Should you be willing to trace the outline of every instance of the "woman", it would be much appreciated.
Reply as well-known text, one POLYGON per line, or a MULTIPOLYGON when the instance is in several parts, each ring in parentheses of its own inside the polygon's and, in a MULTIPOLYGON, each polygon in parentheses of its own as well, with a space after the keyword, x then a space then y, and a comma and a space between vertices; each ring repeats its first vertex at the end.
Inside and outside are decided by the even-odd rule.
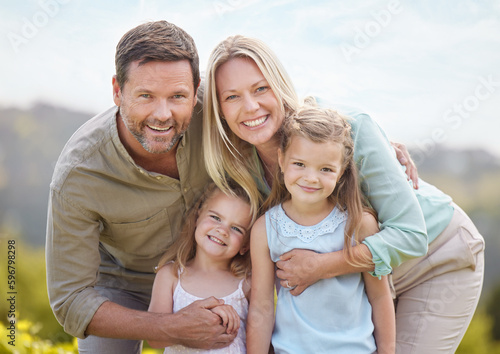
MULTIPOLYGON (((342 112, 350 118, 355 146, 355 160, 357 164, 363 193, 378 215, 381 231, 354 248, 354 256, 362 259, 368 255, 374 261, 371 269, 357 268, 348 264, 340 252, 321 254, 296 249, 281 256, 277 272, 283 286, 293 286, 292 295, 298 295, 317 280, 359 271, 371 271, 375 277, 392 273, 396 312, 397 352, 453 353, 458 346, 474 313, 481 292, 484 269, 484 240, 465 213, 445 194, 420 180, 420 189, 411 189, 384 133, 369 116, 354 110, 342 112)), ((298 101, 293 85, 279 61, 269 48, 260 41, 242 36, 233 36, 223 41, 212 52, 206 74, 204 105, 204 148, 207 168, 213 180, 223 189, 227 189, 227 177, 231 177, 243 186, 254 202, 253 207, 257 209, 260 198, 268 193, 277 162, 279 128, 290 112, 296 109, 298 101)))

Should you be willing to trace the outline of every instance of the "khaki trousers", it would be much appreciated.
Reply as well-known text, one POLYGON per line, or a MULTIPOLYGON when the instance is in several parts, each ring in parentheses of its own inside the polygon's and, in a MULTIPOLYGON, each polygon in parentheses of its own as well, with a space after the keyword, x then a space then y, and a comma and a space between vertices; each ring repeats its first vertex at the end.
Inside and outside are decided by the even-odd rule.
POLYGON ((484 272, 484 240, 472 222, 462 209, 453 203, 455 209, 453 217, 449 225, 429 246, 429 251, 426 256, 408 261, 393 270, 392 281, 395 293, 396 319, 396 353, 402 354, 423 353, 427 354, 438 353, 455 353, 464 335, 476 309, 482 288, 484 272))

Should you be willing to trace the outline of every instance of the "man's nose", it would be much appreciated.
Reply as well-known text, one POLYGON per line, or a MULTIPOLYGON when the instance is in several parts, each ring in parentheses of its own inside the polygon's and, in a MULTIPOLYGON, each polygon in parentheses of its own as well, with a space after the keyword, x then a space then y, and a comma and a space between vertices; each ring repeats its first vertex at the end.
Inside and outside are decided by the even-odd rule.
POLYGON ((158 100, 154 110, 154 114, 153 115, 155 119, 162 120, 162 121, 170 119, 172 116, 171 108, 167 100, 165 99, 160 99, 162 100, 158 100))

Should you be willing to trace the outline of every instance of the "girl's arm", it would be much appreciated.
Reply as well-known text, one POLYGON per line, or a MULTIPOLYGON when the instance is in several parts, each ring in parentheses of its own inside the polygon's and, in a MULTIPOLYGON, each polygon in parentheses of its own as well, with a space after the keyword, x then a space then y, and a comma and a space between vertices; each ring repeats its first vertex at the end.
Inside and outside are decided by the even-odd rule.
POLYGON ((269 352, 271 337, 274 325, 274 264, 271 259, 267 239, 265 215, 257 220, 252 228, 250 246, 252 269, 251 297, 247 323, 247 352, 250 354, 261 353, 265 354, 269 352))
POLYGON ((383 276, 380 280, 377 278, 372 276, 368 273, 364 272, 363 277, 368 298, 372 307, 372 319, 374 326, 374 333, 378 354, 384 354, 395 353, 395 340, 396 336, 395 331, 395 313, 393 301, 390 291, 387 276, 383 276))
MULTIPOLYGON (((383 276, 379 279, 364 271, 363 276, 366 292, 370 303, 372 307, 372 319, 374 326, 374 333, 378 354, 391 354, 395 353, 395 314, 394 305, 388 282, 387 276, 383 276)), ((361 224, 360 235, 361 240, 368 236, 375 234, 379 231, 378 223, 374 216, 368 213, 364 213, 361 224)))
MULTIPOLYGON (((166 264, 158 270, 153 284, 151 301, 148 310, 149 312, 162 313, 173 313, 173 294, 178 278, 174 274, 172 270, 172 264, 166 264)), ((169 343, 155 341, 148 341, 149 345, 154 348, 162 348, 171 344, 169 343)))

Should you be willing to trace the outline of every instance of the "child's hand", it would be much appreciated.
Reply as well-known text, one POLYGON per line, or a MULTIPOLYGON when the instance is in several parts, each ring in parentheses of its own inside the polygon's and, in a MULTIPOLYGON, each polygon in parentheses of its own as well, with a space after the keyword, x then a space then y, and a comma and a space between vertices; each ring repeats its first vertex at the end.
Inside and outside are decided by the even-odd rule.
POLYGON ((234 308, 230 305, 222 305, 214 307, 210 310, 218 315, 222 321, 222 325, 227 327, 226 332, 228 334, 233 334, 238 332, 240 325, 240 320, 239 316, 234 308))

